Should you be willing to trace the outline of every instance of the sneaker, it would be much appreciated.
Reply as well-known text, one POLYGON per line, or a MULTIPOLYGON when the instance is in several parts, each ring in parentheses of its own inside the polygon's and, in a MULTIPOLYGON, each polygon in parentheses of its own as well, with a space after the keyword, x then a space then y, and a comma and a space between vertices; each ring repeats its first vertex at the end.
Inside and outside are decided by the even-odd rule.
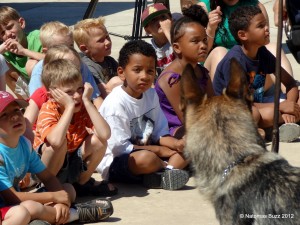
POLYGON ((52 225, 46 221, 38 220, 34 220, 32 221, 27 225, 52 225))
POLYGON ((292 142, 296 140, 300 135, 300 126, 298 124, 294 123, 285 123, 279 127, 279 141, 282 142, 292 142))
POLYGON ((149 174, 145 174, 143 177, 143 185, 148 188, 161 188, 167 190, 174 190, 181 189, 188 182, 189 178, 189 174, 187 171, 178 169, 174 169, 170 170, 165 170, 161 172, 158 172, 149 174))
POLYGON ((112 215, 114 210, 111 201, 107 199, 95 199, 87 202, 75 204, 75 208, 76 208, 79 215, 79 222, 84 223, 98 222, 104 220, 108 218, 112 215))

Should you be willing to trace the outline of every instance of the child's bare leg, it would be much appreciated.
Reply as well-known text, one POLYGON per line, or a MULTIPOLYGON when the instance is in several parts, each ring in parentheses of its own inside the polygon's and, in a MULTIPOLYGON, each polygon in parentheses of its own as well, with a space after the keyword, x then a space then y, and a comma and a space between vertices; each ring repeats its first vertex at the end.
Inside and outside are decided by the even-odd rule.
POLYGON ((81 173, 79 179, 79 184, 85 184, 91 177, 96 168, 97 167, 104 156, 107 147, 107 143, 103 143, 95 136, 97 135, 89 135, 85 140, 82 145, 82 155, 83 161, 85 161, 87 165, 87 169, 86 171, 81 173))
POLYGON ((146 150, 139 150, 141 151, 137 151, 130 154, 128 161, 129 170, 135 175, 146 174, 148 174, 156 172, 160 170, 166 166, 166 163, 161 160, 156 154, 150 151, 146 150))
POLYGON ((31 218, 31 220, 37 220, 35 219, 47 221, 52 224, 53 224, 57 221, 55 221, 56 213, 56 209, 52 206, 47 206, 35 201, 28 200, 21 203, 19 204, 22 206, 26 208, 30 214, 31 218))
POLYGON ((209 72, 210 78, 211 76, 211 81, 213 81, 215 72, 218 64, 223 58, 227 53, 228 52, 226 48, 222 47, 216 47, 210 52, 206 60, 205 61, 204 65, 205 67, 209 72))
POLYGON ((3 222, 2 220, 2 225, 10 225, 14 224, 23 225, 27 225, 30 221, 31 219, 29 211, 23 206, 21 205, 17 205, 19 206, 14 206, 8 210, 8 211, 5 216, 3 222))
POLYGON ((177 153, 170 157, 169 162, 168 160, 168 164, 172 166, 176 169, 184 169, 188 164, 188 163, 182 154, 177 153))
POLYGON ((46 166, 52 174, 56 176, 58 172, 59 172, 63 165, 67 151, 67 142, 66 139, 60 149, 55 149, 50 146, 46 146, 46 142, 42 147, 42 154, 41 159, 46 166))

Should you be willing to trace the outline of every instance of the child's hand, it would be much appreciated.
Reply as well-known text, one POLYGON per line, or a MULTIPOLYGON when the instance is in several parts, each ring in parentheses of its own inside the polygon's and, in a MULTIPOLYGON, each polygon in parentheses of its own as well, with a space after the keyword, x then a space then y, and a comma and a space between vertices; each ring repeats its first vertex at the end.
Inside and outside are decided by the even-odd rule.
POLYGON ((295 116, 290 114, 282 114, 282 117, 285 123, 296 123, 297 121, 295 116))
POLYGON ((176 140, 175 145, 175 147, 178 152, 182 152, 184 148, 185 144, 185 138, 183 137, 182 139, 176 140))
POLYGON ((25 49, 19 42, 14 39, 9 38, 9 39, 5 41, 6 50, 17 55, 23 55, 21 56, 25 55, 24 53, 24 49, 25 49))
POLYGON ((53 202, 56 203, 60 203, 70 207, 71 203, 71 202, 70 198, 68 194, 65 190, 61 190, 61 191, 52 192, 53 194, 53 202))
POLYGON ((286 100, 282 102, 281 102, 279 106, 279 109, 282 114, 287 114, 294 115, 296 118, 297 121, 300 117, 300 106, 295 102, 287 100, 286 100))
POLYGON ((56 210, 56 217, 55 219, 56 223, 54 224, 64 224, 68 222, 70 214, 70 211, 68 206, 64 204, 55 204, 54 207, 56 210))
POLYGON ((166 19, 164 20, 160 20, 159 23, 163 32, 166 33, 170 33, 172 22, 170 19, 166 19))
POLYGON ((50 93, 54 100, 60 105, 66 109, 66 108, 71 107, 75 108, 75 103, 71 96, 70 96, 61 90, 57 88, 50 88, 50 93))
POLYGON ((0 46, 0 54, 4 54, 2 53, 6 52, 6 45, 4 41, 0 46))
POLYGON ((220 6, 217 7, 217 8, 209 13, 209 25, 211 30, 215 31, 217 28, 219 23, 221 22, 222 18, 222 14, 220 6))
POLYGON ((91 101, 91 97, 93 92, 93 88, 90 83, 86 82, 85 81, 84 87, 84 91, 82 96, 82 100, 85 101, 89 101, 89 102, 91 101))

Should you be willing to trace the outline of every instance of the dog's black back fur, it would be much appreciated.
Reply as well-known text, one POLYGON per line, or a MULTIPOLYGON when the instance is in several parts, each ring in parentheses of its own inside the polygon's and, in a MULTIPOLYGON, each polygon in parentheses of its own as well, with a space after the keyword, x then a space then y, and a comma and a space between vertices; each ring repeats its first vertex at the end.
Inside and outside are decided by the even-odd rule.
POLYGON ((251 99, 247 89, 246 75, 237 61, 232 59, 231 66, 231 79, 227 88, 223 95, 207 98, 197 85, 197 77, 189 64, 183 72, 181 84, 181 102, 185 117, 186 139, 185 153, 193 167, 197 184, 200 190, 214 205, 217 217, 221 225, 272 225, 283 224, 300 225, 300 169, 292 166, 278 154, 267 151, 263 141, 258 133, 249 108, 251 99))

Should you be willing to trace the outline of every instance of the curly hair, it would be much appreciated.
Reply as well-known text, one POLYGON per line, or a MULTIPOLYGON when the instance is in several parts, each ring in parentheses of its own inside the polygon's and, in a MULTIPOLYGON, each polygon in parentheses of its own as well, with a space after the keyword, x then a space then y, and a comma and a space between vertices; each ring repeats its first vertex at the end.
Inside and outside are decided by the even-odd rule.
POLYGON ((239 7, 233 12, 232 13, 228 20, 229 26, 230 31, 233 36, 238 43, 241 43, 238 36, 238 32, 239 30, 243 30, 246 31, 250 25, 251 24, 251 20, 257 15, 262 13, 261 9, 257 6, 253 6, 243 6, 239 7))
POLYGON ((128 65, 130 57, 131 56, 134 54, 141 54, 148 57, 153 57, 157 62, 157 58, 156 53, 152 45, 142 40, 133 40, 124 44, 119 53, 119 57, 118 62, 120 67, 124 68, 128 65))
POLYGON ((182 10, 182 12, 183 16, 174 23, 171 28, 171 43, 175 42, 183 36, 185 32, 184 31, 187 24, 192 23, 197 23, 206 28, 208 23, 208 16, 204 9, 200 6, 196 4, 182 10))

